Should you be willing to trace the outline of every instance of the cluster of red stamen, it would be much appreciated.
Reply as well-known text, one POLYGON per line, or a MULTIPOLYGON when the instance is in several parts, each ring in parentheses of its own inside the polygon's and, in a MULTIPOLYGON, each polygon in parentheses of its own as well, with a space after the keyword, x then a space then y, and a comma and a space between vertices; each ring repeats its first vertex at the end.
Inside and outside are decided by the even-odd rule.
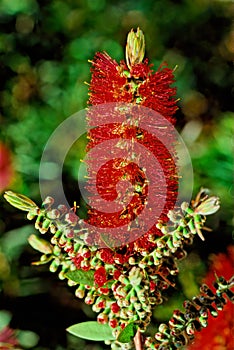
MULTIPOLYGON (((164 65, 154 73, 146 58, 144 62, 133 64, 129 69, 123 61, 119 64, 105 53, 97 53, 92 61, 89 104, 93 106, 116 102, 124 102, 147 107, 159 113, 171 123, 175 123, 174 115, 177 109, 175 97, 176 89, 170 85, 174 82, 173 71, 164 65)), ((143 169, 133 162, 124 163, 122 159, 113 159, 105 163, 96 174, 93 170, 93 166, 97 159, 89 158, 88 163, 89 182, 87 188, 94 197, 96 192, 110 203, 117 198, 116 185, 123 178, 138 188, 127 205, 122 211, 105 213, 91 207, 88 212, 88 222, 93 226, 105 228, 119 227, 131 223, 142 211, 147 200, 148 190, 147 179, 143 169)), ((176 165, 169 151, 157 138, 148 131, 140 129, 136 126, 113 123, 109 123, 89 130, 87 151, 107 140, 118 138, 135 140, 148 149, 158 161, 163 172, 167 187, 166 201, 159 220, 167 221, 167 214, 169 210, 173 209, 177 198, 178 179, 176 165)), ((134 252, 143 250, 150 251, 154 246, 149 238, 161 234, 154 224, 146 233, 128 245, 126 250, 121 247, 117 250, 109 252, 108 248, 109 244, 105 244, 107 248, 102 260, 107 263, 113 263, 113 255, 118 254, 125 256, 119 260, 126 261, 134 252)), ((151 168, 147 170, 157 178, 160 184, 161 179, 156 168, 149 164, 151 168)), ((88 121, 92 126, 92 110, 88 117, 88 121)), ((155 197, 155 205, 161 200, 155 197)))

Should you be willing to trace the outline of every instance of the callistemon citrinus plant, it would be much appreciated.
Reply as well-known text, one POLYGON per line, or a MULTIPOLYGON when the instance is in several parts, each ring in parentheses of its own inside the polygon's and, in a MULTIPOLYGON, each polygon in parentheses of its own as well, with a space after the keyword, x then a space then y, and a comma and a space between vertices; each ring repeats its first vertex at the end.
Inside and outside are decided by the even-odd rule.
POLYGON ((214 213, 219 209, 219 198, 209 195, 208 189, 202 189, 191 203, 183 202, 179 207, 177 203, 179 173, 176 165, 175 138, 169 125, 175 124, 174 114, 176 110, 175 89, 170 85, 174 82, 173 71, 164 64, 155 73, 144 57, 145 46, 143 33, 139 30, 129 32, 126 48, 126 61, 119 64, 105 53, 97 53, 92 62, 89 105, 87 116, 89 126, 87 151, 97 148, 107 140, 117 140, 116 148, 122 151, 116 153, 112 148, 100 149, 96 158, 92 154, 87 157, 88 179, 87 187, 90 197, 87 220, 80 220, 73 209, 69 208, 64 205, 54 206, 53 198, 47 197, 40 208, 28 198, 10 191, 6 192, 5 197, 13 206, 28 212, 27 216, 30 220, 36 218, 35 226, 42 234, 50 230, 52 237, 49 243, 35 235, 29 236, 29 243, 43 255, 37 265, 49 263, 51 272, 59 271, 59 279, 67 279, 69 286, 75 286, 75 293, 78 298, 84 298, 85 303, 92 305, 93 310, 98 313, 97 322, 89 322, 73 325, 67 330, 72 334, 89 339, 105 341, 113 349, 174 349, 190 344, 194 338, 194 333, 206 327, 209 314, 214 317, 224 306, 227 298, 233 301, 233 281, 216 276, 214 291, 205 285, 201 285, 201 294, 184 303, 185 312, 175 310, 168 324, 161 324, 156 334, 152 336, 147 335, 147 326, 150 325, 153 309, 163 302, 163 292, 169 287, 175 287, 175 276, 179 273, 178 261, 186 257, 186 245, 192 244, 194 235, 198 234, 200 238, 204 240, 202 232, 207 216, 214 213), (135 143, 147 149, 158 162, 147 161, 148 170, 141 166, 144 156, 136 152, 135 143), (156 208, 157 214, 152 222, 147 215, 141 216, 146 207, 149 215, 156 208), (98 195, 105 199, 106 210, 102 210, 101 201, 98 195), (96 163, 100 157, 104 165, 97 170, 96 163), (125 182, 130 183, 133 190, 129 196, 129 188, 125 186, 125 182), (116 156, 126 149, 126 157, 116 156), (113 200, 117 201, 117 210, 113 210, 113 200), (152 191, 155 195, 153 202, 149 200, 152 191), (122 184, 118 196, 116 185, 122 184), (152 131, 156 125, 158 138, 152 131), (168 141, 166 148, 163 139, 168 141), (151 120, 148 126, 146 120, 151 120))

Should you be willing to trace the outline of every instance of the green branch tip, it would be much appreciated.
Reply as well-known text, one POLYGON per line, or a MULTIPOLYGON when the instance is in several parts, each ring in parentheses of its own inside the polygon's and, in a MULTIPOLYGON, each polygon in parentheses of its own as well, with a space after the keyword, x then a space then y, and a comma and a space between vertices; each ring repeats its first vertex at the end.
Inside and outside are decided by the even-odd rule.
POLYGON ((7 191, 4 193, 4 197, 6 200, 8 202, 13 206, 21 210, 26 211, 30 211, 38 208, 36 204, 29 198, 28 197, 21 194, 16 193, 12 191, 7 191))

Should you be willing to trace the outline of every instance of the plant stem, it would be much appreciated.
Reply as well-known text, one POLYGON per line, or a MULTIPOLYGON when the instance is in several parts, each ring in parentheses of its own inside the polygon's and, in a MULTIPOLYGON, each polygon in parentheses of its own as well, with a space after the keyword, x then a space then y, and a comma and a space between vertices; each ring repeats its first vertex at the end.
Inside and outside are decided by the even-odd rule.
POLYGON ((138 328, 136 335, 135 333, 134 342, 135 346, 135 350, 143 350, 141 340, 141 334, 139 329, 138 328))

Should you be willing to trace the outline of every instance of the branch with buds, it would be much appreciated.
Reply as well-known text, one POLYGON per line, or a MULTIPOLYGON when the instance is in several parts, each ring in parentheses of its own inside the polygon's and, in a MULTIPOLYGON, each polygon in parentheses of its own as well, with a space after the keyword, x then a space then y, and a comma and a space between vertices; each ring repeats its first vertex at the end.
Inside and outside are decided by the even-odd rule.
MULTIPOLYGON (((190 203, 182 203, 180 210, 171 211, 167 214, 170 220, 168 224, 158 222, 157 226, 163 235, 150 238, 155 247, 152 251, 139 253, 129 257, 128 261, 121 265, 116 263, 106 264, 102 259, 102 249, 86 245, 85 239, 86 235, 82 230, 82 223, 73 211, 62 205, 53 208, 53 198, 47 197, 40 208, 30 199, 22 195, 9 191, 5 193, 5 199, 11 204, 17 208, 28 212, 27 216, 29 220, 35 219, 35 227, 42 235, 49 230, 52 235, 51 241, 49 242, 35 235, 29 236, 29 243, 33 248, 42 253, 40 261, 33 263, 37 265, 50 263, 49 271, 54 272, 60 270, 59 279, 67 279, 70 286, 76 285, 76 296, 84 299, 87 304, 93 305, 93 310, 98 313, 98 322, 102 324, 108 323, 112 327, 115 338, 119 339, 122 329, 133 322, 137 326, 134 341, 136 350, 142 349, 143 340, 142 335, 150 323, 153 308, 162 303, 162 292, 170 286, 175 286, 174 277, 179 273, 178 261, 186 256, 185 246, 192 243, 194 235, 198 234, 204 241, 204 237, 201 231, 204 227, 206 216, 215 213, 219 208, 219 199, 215 197, 209 197, 207 189, 201 189, 195 200, 190 203)), ((187 319, 180 313, 175 312, 172 319, 182 319, 175 323, 172 333, 168 332, 168 327, 161 326, 156 338, 163 350, 165 342, 177 343, 181 337, 177 330, 183 330, 183 341, 187 343, 192 339, 189 332, 199 328, 196 315, 187 319), (176 327, 176 336, 172 337, 172 335, 176 327)), ((202 292, 206 291, 206 296, 211 302, 208 308, 212 308, 211 303, 215 302, 222 306, 226 303, 222 297, 215 297, 210 290, 203 287, 202 292)), ((146 337, 145 343, 148 349, 155 348, 155 342, 146 337)), ((230 297, 229 281, 223 291, 230 297)), ((204 309, 199 303, 198 297, 196 309, 199 305, 199 312, 204 309)), ((218 287, 220 292, 221 279, 217 279, 218 287)), ((119 341, 111 343, 114 350, 119 341)))

